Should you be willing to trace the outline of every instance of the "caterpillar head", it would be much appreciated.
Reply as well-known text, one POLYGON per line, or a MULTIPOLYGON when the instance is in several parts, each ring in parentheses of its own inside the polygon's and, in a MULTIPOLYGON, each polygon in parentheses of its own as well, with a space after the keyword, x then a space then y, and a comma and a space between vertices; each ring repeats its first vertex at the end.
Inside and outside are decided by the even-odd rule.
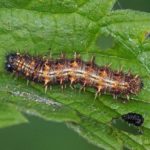
POLYGON ((14 64, 13 63, 15 58, 16 60, 16 58, 18 54, 14 53, 12 53, 6 56, 6 62, 5 67, 8 72, 13 72, 14 68, 14 64))

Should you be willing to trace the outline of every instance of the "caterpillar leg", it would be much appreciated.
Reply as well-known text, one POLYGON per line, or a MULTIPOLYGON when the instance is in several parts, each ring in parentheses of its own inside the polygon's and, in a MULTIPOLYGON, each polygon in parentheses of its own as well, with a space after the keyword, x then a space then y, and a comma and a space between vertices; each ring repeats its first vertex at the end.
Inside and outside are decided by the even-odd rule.
POLYGON ((45 94, 47 92, 48 84, 50 81, 49 80, 45 80, 44 84, 45 88, 45 94))
POLYGON ((80 92, 83 90, 85 93, 86 84, 88 83, 84 82, 83 85, 82 87, 81 85, 80 92))
POLYGON ((45 89, 45 93, 47 93, 47 90, 48 86, 46 84, 45 89))
POLYGON ((118 96, 115 94, 113 94, 113 99, 117 99, 118 96))
POLYGON ((95 94, 95 100, 100 93, 101 95, 102 86, 98 86, 98 89, 96 93, 95 94))
POLYGON ((130 98, 130 96, 128 95, 126 95, 126 99, 129 100, 130 98))
POLYGON ((27 84, 28 87, 30 81, 28 79, 26 84, 27 84))

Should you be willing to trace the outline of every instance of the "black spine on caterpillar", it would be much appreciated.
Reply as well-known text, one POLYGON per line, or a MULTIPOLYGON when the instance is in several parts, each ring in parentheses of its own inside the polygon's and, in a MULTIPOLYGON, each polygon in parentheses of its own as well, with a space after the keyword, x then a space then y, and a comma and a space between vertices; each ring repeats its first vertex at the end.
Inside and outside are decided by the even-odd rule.
POLYGON ((135 113, 131 112, 126 114, 125 114, 121 116, 121 118, 130 124, 132 124, 136 126, 141 126, 143 124, 144 120, 143 116, 140 114, 135 113))

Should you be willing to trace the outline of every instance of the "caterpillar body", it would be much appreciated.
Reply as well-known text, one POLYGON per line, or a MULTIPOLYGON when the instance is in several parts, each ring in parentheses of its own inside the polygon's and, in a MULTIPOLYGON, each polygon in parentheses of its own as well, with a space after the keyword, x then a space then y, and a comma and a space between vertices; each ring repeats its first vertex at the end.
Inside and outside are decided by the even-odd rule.
POLYGON ((79 83, 81 84, 83 88, 87 86, 92 87, 96 89, 96 96, 101 93, 107 93, 111 94, 115 98, 118 96, 125 96, 128 100, 130 95, 135 94, 135 95, 139 93, 143 86, 143 83, 141 79, 138 75, 133 75, 130 73, 125 73, 122 71, 116 71, 112 70, 107 66, 99 66, 94 63, 94 59, 92 59, 88 62, 83 61, 79 56, 80 55, 75 55, 74 58, 70 59, 65 58, 63 54, 59 59, 46 59, 39 57, 34 57, 27 54, 13 53, 10 54, 6 56, 6 70, 25 77, 27 80, 31 80, 35 82, 39 82, 44 84, 46 90, 49 85, 54 84, 61 84, 62 86, 66 83, 70 83, 70 85, 77 84, 75 83, 79 83))

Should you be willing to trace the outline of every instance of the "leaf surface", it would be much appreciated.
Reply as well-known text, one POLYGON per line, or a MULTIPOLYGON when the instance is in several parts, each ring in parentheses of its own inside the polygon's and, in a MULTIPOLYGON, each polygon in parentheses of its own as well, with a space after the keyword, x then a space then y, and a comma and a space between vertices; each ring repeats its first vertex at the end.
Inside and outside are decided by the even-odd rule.
POLYGON ((0 4, 0 91, 1 95, 0 100, 1 117, 0 118, 0 127, 7 126, 13 124, 27 122, 22 113, 26 113, 44 118, 43 119, 61 122, 67 122, 68 126, 75 130, 84 137, 94 144, 108 150, 119 150, 125 147, 138 150, 149 150, 150 148, 150 99, 149 89, 150 89, 149 75, 150 71, 150 54, 149 50, 150 46, 150 40, 149 36, 150 28, 150 14, 148 13, 129 10, 112 10, 116 0, 59 0, 35 1, 37 0, 18 2, 19 1, 2 0, 0 4), (67 53, 68 57, 73 57, 74 51, 79 52, 84 60, 87 61, 94 55, 96 56, 96 64, 101 65, 112 63, 112 69, 117 70, 123 66, 123 70, 126 72, 130 69, 133 74, 137 74, 143 79, 144 87, 140 93, 136 96, 132 96, 130 102, 123 103, 121 99, 115 100, 110 95, 103 95, 94 100, 94 90, 88 89, 84 92, 79 92, 78 86, 73 90, 68 87, 62 92, 60 86, 56 85, 45 94, 43 85, 31 83, 27 87, 25 78, 16 79, 6 72, 5 67, 6 55, 19 50, 21 54, 27 52, 32 55, 49 55, 50 51, 52 52, 54 57, 58 57, 61 51, 67 53), (144 133, 141 135, 136 135, 126 132, 115 127, 112 120, 128 112, 136 112, 142 114, 145 120, 142 129, 144 133), (112 43, 106 50, 102 49, 98 39, 105 38, 106 42, 109 37, 112 43))

